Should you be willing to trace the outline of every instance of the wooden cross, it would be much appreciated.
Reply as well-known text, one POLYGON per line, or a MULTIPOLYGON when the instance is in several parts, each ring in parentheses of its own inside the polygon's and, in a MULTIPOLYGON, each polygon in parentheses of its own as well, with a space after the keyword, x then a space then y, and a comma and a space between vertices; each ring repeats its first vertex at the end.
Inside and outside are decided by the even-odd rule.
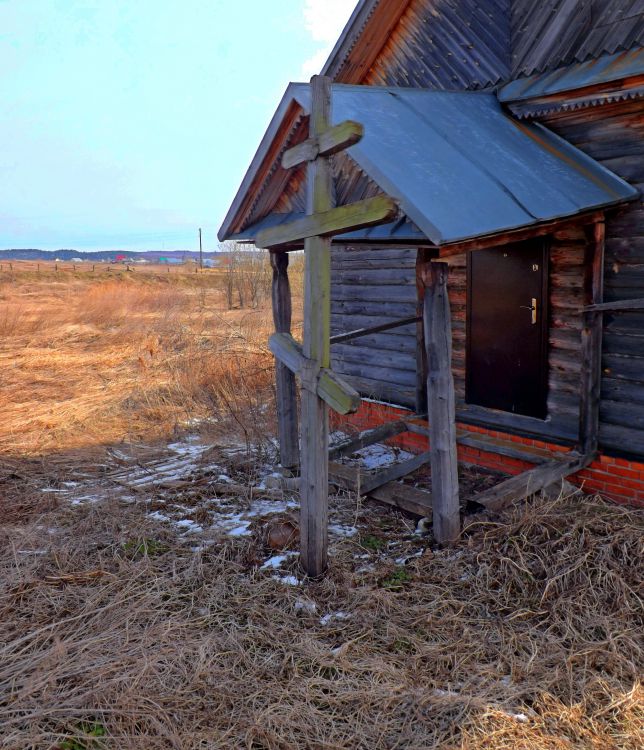
POLYGON ((330 156, 358 143, 363 134, 362 125, 351 121, 330 127, 331 83, 328 77, 314 76, 311 80, 311 108, 308 140, 285 152, 281 164, 287 169, 307 162, 307 214, 306 218, 259 232, 255 244, 261 248, 278 248, 304 240, 305 257, 304 334, 302 348, 285 330, 270 337, 269 347, 279 361, 298 376, 302 385, 300 438, 301 448, 301 563, 308 576, 317 577, 325 572, 327 564, 328 510, 328 406, 343 414, 357 411, 361 397, 352 387, 330 369, 330 330, 331 236, 387 221, 397 214, 397 206, 391 199, 381 196, 335 208, 330 156))

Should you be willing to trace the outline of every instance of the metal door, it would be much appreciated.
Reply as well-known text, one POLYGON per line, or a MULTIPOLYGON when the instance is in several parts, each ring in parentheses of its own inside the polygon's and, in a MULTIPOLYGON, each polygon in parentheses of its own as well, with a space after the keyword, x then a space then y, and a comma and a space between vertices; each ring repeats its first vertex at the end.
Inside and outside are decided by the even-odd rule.
POLYGON ((545 240, 539 239, 491 249, 471 251, 468 260, 468 304, 467 327, 466 394, 467 403, 543 419, 546 415, 547 383, 547 329, 548 315, 547 304, 548 254, 545 240))

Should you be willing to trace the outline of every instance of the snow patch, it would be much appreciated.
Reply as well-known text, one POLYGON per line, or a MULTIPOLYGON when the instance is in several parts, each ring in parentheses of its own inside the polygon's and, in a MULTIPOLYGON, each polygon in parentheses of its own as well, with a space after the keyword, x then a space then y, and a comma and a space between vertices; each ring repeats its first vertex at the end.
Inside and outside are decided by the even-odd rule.
POLYGON ((349 538, 354 536, 358 531, 356 527, 342 524, 329 524, 328 530, 330 534, 332 534, 341 537, 349 538))
POLYGON ((276 575, 271 577, 272 579, 285 584, 285 585, 296 586, 300 585, 300 580, 295 576, 291 575, 283 576, 276 575))
POLYGON ((303 612, 309 614, 314 614, 317 609, 316 603, 310 600, 306 599, 297 599, 294 604, 294 610, 297 612, 303 612))
POLYGON ((279 555, 275 555, 269 558, 261 565, 261 569, 277 569, 279 568, 292 557, 299 553, 293 551, 289 551, 279 555))
POLYGON ((351 617, 350 613, 343 611, 337 611, 337 612, 324 615, 320 619, 320 624, 324 626, 335 620, 345 620, 351 617))

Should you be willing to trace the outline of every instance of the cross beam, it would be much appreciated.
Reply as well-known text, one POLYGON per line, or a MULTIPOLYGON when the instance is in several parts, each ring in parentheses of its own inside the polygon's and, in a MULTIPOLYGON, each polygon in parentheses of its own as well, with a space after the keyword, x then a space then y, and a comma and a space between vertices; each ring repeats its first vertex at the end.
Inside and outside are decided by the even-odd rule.
POLYGON ((363 128, 361 124, 348 120, 325 131, 318 138, 310 138, 302 143, 295 146, 285 152, 282 158, 282 165, 284 169, 289 169, 303 163, 314 160, 319 156, 329 156, 346 149, 358 142, 363 136, 363 128))
POLYGON ((316 362, 305 357, 301 346, 288 333, 276 333, 269 338, 269 348, 277 359, 299 377, 303 388, 318 396, 337 412, 343 414, 354 413, 360 406, 360 394, 342 378, 329 368, 319 367, 316 362))

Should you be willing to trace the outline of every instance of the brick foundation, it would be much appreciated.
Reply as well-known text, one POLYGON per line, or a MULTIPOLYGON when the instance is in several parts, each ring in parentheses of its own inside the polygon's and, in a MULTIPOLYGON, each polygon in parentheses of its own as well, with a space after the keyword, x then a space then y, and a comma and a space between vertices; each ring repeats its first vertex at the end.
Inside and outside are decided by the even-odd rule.
MULTIPOLYGON (((567 479, 590 493, 596 493, 620 503, 644 507, 644 463, 601 455, 590 466, 567 479)), ((342 416, 332 413, 332 425, 334 429, 368 430, 389 421, 410 416, 409 410, 385 404, 363 401, 358 412, 352 415, 342 416)), ((534 467, 532 463, 465 446, 458 445, 458 460, 515 475, 534 467)), ((562 452, 572 450, 567 447, 475 426, 457 423, 458 428, 527 446, 562 452)), ((426 437, 411 433, 404 433, 386 442, 414 453, 419 453, 427 449, 428 441, 426 437)))

